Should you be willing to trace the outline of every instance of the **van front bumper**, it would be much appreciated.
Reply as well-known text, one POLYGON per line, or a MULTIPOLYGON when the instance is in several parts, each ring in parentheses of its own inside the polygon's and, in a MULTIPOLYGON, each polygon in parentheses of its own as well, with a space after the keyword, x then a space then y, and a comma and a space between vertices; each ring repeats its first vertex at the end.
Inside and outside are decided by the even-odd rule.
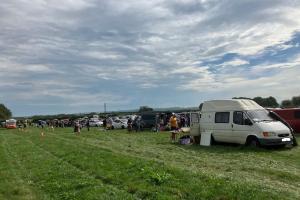
POLYGON ((284 145, 288 145, 293 144, 293 140, 294 139, 290 138, 289 137, 290 141, 286 141, 282 140, 287 138, 285 138, 262 138, 258 139, 260 143, 260 145, 265 146, 269 146, 284 145))

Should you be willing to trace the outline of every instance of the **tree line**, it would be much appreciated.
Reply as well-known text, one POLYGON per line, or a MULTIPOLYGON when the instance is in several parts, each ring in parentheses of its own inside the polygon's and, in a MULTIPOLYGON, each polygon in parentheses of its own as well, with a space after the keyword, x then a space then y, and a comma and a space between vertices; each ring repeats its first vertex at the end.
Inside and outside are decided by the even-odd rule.
POLYGON ((12 114, 12 113, 4 104, 0 104, 0 120, 5 120, 11 118, 12 114))
POLYGON ((259 96, 252 99, 247 97, 233 97, 233 99, 249 99, 253 100, 261 106, 264 107, 276 108, 278 107, 285 108, 300 107, 300 96, 295 96, 290 99, 283 100, 280 104, 277 102, 276 98, 275 98, 271 96, 264 98, 259 96))

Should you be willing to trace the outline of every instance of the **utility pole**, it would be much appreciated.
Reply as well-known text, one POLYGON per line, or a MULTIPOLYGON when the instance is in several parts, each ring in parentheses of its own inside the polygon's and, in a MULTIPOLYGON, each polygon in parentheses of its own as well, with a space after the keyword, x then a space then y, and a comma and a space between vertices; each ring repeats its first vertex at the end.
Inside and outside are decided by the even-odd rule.
POLYGON ((104 103, 104 113, 106 113, 106 103, 104 103))

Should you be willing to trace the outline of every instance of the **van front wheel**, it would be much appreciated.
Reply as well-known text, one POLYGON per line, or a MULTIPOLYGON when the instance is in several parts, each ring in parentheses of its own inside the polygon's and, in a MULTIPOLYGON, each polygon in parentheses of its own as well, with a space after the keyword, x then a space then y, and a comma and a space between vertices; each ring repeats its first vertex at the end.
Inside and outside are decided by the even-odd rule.
POLYGON ((247 145, 251 147, 260 147, 260 144, 257 138, 256 137, 252 137, 248 139, 247 145))

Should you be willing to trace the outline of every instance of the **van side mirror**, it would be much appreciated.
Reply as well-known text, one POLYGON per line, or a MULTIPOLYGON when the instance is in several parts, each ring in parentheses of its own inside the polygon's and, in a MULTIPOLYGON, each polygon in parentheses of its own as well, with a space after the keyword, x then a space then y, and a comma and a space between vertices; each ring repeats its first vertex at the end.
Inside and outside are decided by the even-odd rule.
POLYGON ((253 124, 250 119, 246 118, 245 121, 245 125, 249 125, 249 126, 253 125, 253 124))

